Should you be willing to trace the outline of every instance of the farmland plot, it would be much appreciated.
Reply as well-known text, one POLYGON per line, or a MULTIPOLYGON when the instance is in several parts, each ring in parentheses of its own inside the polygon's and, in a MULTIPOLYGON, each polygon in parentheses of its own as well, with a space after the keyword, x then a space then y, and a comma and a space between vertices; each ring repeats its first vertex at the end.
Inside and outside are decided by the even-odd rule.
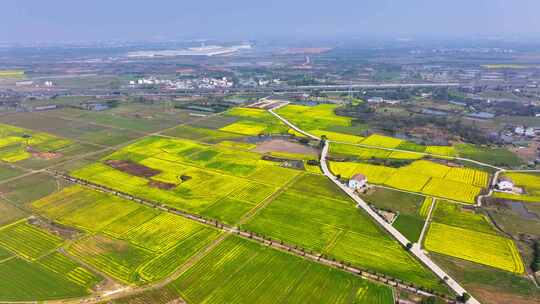
POLYGON ((217 219, 225 223, 233 225, 237 223, 242 217, 257 206, 256 204, 242 200, 227 197, 220 200, 205 210, 201 213, 202 215, 217 219))
POLYGON ((11 257, 14 255, 11 252, 6 249, 5 249, 2 247, 0 247, 0 262, 1 262, 6 259, 11 257))
MULTIPOLYGON (((115 220, 128 214, 140 208, 140 206, 132 202, 127 202, 117 197, 106 195, 102 193, 98 193, 98 195, 95 195, 96 200, 93 202, 85 197, 86 204, 78 206, 79 208, 75 209, 59 218, 58 220, 66 225, 75 226, 94 231, 100 230, 115 220)), ((82 193, 87 193, 90 191, 87 190, 82 193)))
POLYGON ((69 247, 68 253, 80 259, 86 263, 116 278, 128 283, 141 283, 141 279, 136 271, 141 266, 146 262, 152 259, 152 253, 134 246, 125 241, 109 238, 102 235, 96 235, 76 242, 69 247))
POLYGON ((489 174, 486 172, 478 170, 467 168, 451 168, 448 172, 443 178, 450 180, 464 183, 475 186, 482 187, 487 187, 489 180, 489 174))
POLYGON ((426 194, 445 198, 459 201, 467 203, 474 204, 476 198, 481 192, 481 188, 474 186, 466 184, 445 179, 436 178, 432 178, 421 191, 426 194))
POLYGON ((166 135, 181 138, 189 139, 207 143, 218 143, 222 141, 227 141, 232 140, 243 137, 243 135, 233 133, 210 129, 202 128, 186 125, 182 125, 163 133, 166 135))
POLYGON ((499 236, 433 222, 430 227, 425 242, 425 248, 430 251, 448 255, 493 267, 520 274, 524 272, 524 266, 520 254, 512 240, 499 236))
POLYGON ((27 259, 32 260, 37 258, 53 250, 62 244, 63 240, 56 236, 51 234, 46 231, 37 228, 23 221, 6 226, 0 229, 0 246, 6 248, 27 259))
POLYGON ((359 143, 365 138, 360 136, 341 133, 324 130, 310 130, 309 133, 320 138, 325 135, 329 140, 333 141, 351 143, 359 143))
POLYGON ((74 185, 63 190, 32 203, 32 208, 43 215, 67 225, 79 227, 91 231, 97 231, 118 219, 119 219, 142 207, 136 203, 103 193, 90 190, 78 185, 74 185))
POLYGON ((471 210, 467 211, 463 209, 460 205, 440 200, 437 200, 432 216, 432 220, 439 223, 476 231, 498 235, 488 218, 483 214, 478 214, 471 210))
POLYGON ((421 159, 425 156, 424 155, 419 153, 415 153, 400 151, 392 151, 388 157, 390 159, 410 160, 416 160, 421 159))
POLYGON ((149 180, 119 171, 98 163, 83 168, 72 173, 72 175, 81 178, 144 198, 162 202, 167 202, 169 205, 188 210, 203 210, 223 196, 244 185, 246 181, 233 177, 228 177, 224 175, 191 167, 184 173, 191 178, 183 184, 171 189, 163 189, 149 186, 149 180), (212 188, 214 191, 207 191, 212 188))
POLYGON ((199 223, 168 213, 163 213, 126 233, 124 237, 132 243, 155 252, 162 252, 168 249, 179 241, 187 238, 204 227, 199 223))
POLYGON ((312 130, 324 130, 331 127, 341 126, 346 127, 351 125, 351 118, 336 115, 334 111, 339 106, 328 104, 320 104, 322 105, 312 106, 290 105, 278 109, 277 113, 292 122, 300 128, 307 131, 312 130))
POLYGON ((346 273, 304 260, 294 256, 245 240, 230 236, 210 253, 182 275, 179 279, 172 283, 172 287, 179 291, 186 300, 191 303, 367 303, 393 303, 392 291, 387 287, 368 282, 346 273))
POLYGON ((72 144, 72 142, 68 140, 59 138, 45 133, 36 132, 4 124, 0 124, 0 160, 10 163, 18 162, 33 157, 45 157, 44 153, 53 153, 72 144))
POLYGON ((266 125, 248 121, 239 121, 227 126, 220 129, 220 131, 228 132, 233 133, 250 136, 256 136, 263 133, 266 129, 266 125))
POLYGON ((20 209, 12 205, 12 204, 2 200, 0 200, 0 214, 2 215, 0 218, 0 226, 10 223, 19 219, 20 219, 25 216, 26 213, 20 209))
POLYGON ((425 221, 419 217, 406 214, 400 214, 396 220, 394 221, 393 226, 405 236, 409 241, 413 242, 417 242, 421 234, 425 221))
POLYGON ((47 300, 62 299, 83 296, 89 294, 88 290, 85 286, 75 283, 62 274, 57 273, 35 263, 31 263, 19 258, 15 258, 0 264, 0 301, 26 301, 47 300))
POLYGON ((444 165, 429 161, 423 160, 418 160, 407 166, 400 168, 400 171, 402 171, 413 174, 421 174, 425 176, 433 177, 442 178, 450 171, 450 167, 444 165))
POLYGON ((325 176, 310 174, 305 174, 300 176, 297 181, 290 186, 290 190, 291 189, 307 193, 311 193, 322 196, 325 196, 340 200, 347 200, 348 196, 332 182, 325 176))
POLYGON ((14 167, 10 165, 2 164, 0 164, 0 181, 3 181, 20 175, 24 173, 24 171, 18 168, 14 167))
POLYGON ((258 145, 245 142, 235 141, 223 141, 215 145, 219 146, 217 147, 222 147, 232 149, 237 149, 244 150, 248 151, 253 149, 257 147, 257 146, 258 145))
POLYGON ((122 217, 120 217, 113 221, 103 229, 104 232, 113 236, 118 237, 137 227, 142 224, 147 222, 158 216, 160 212, 154 209, 144 207, 140 207, 140 208, 122 217))
POLYGON ((388 158, 392 152, 390 151, 379 149, 370 148, 366 148, 358 146, 339 143, 332 143, 329 150, 331 154, 337 157, 341 156, 354 157, 358 159, 368 159, 377 158, 384 159, 388 158))
POLYGON ((418 144, 413 142, 407 141, 402 141, 399 146, 396 147, 396 149, 404 150, 408 151, 417 152, 425 152, 426 148, 426 146, 418 144))
POLYGON ((356 143, 362 141, 363 137, 358 136, 358 128, 353 126, 352 119, 348 117, 335 115, 335 110, 339 105, 327 104, 320 104, 322 105, 312 106, 290 105, 280 108, 276 112, 283 117, 290 121, 301 129, 315 136, 319 136, 326 135, 331 140, 343 142, 356 143))
POLYGON ((181 265, 190 257, 217 237, 218 231, 181 217, 168 213, 163 213, 148 207, 104 193, 97 192, 78 186, 74 186, 35 202, 32 206, 35 211, 67 225, 75 226, 96 234, 87 238, 77 241, 68 249, 70 253, 108 274, 125 282, 136 283, 158 280, 168 275, 181 265))
POLYGON ((446 156, 455 156, 458 154, 457 153, 456 149, 452 146, 427 146, 425 152, 426 153, 435 155, 446 156))
POLYGON ((423 202, 418 212, 421 217, 425 219, 428 215, 431 207, 434 202, 433 203, 433 198, 429 197, 426 197, 423 202))
POLYGON ((398 169, 383 166, 379 166, 367 164, 360 163, 342 162, 330 162, 330 168, 335 175, 340 175, 344 178, 349 178, 355 174, 360 173, 364 174, 368 178, 368 182, 376 184, 382 184, 394 174, 398 169))
MULTIPOLYGON (((336 196, 331 197, 310 192, 308 187, 306 192, 289 189, 278 196, 249 222, 244 226, 248 229, 292 244, 296 244, 308 249, 318 251, 360 267, 374 270, 428 287, 439 288, 441 287, 431 273, 427 271, 415 260, 411 257, 394 241, 384 233, 363 214, 349 200, 336 196)), ((300 179, 290 188, 301 189, 304 180, 300 179)))
POLYGON ((188 237, 183 239, 176 245, 167 251, 159 255, 155 258, 142 266, 139 272, 142 277, 143 278, 148 281, 155 281, 159 279, 164 278, 172 273, 192 256, 216 239, 219 234, 218 230, 208 229, 201 229, 188 237))
POLYGON ((98 276, 89 271, 60 253, 55 252, 39 260, 39 264, 45 268, 60 275, 64 276, 69 280, 74 283, 87 288, 88 289, 99 283, 102 279, 98 276))
POLYGON ((20 178, 4 183, 0 184, 0 192, 2 192, 4 198, 10 202, 22 207, 24 205, 39 199, 57 191, 62 188, 65 184, 63 181, 57 179, 46 173, 36 173, 31 175, 20 178))
POLYGON ((31 130, 35 130, 52 134, 56 137, 60 137, 98 145, 105 145, 110 146, 119 144, 135 138, 143 134, 128 130, 95 125, 90 123, 66 119, 65 117, 58 117, 41 115, 37 115, 30 113, 19 113, 7 115, 0 117, 0 122, 13 125, 31 130))
MULTIPOLYGON (((117 152, 103 160, 104 163, 96 163, 72 172, 72 175, 144 198, 159 201, 188 211, 201 212, 210 208, 218 208, 216 204, 229 194, 235 193, 252 182, 257 181, 264 185, 281 186, 296 176, 301 171, 278 167, 279 163, 262 161, 261 154, 218 146, 209 146, 190 141, 156 137, 148 137, 117 152), (110 167, 106 162, 111 159, 124 162, 128 159, 132 167, 139 166, 156 173, 149 177, 135 175, 129 171, 110 167)), ((207 213, 215 213, 209 209, 207 213)), ((238 216, 234 215, 232 221, 238 216)))
POLYGON ((430 179, 430 177, 417 172, 423 172, 421 171, 409 172, 404 170, 398 169, 396 173, 395 173, 383 183, 390 187, 404 190, 416 192, 420 192, 426 184, 430 179))
MULTIPOLYGON (((82 122, 95 123, 102 125, 107 126, 140 132, 155 132, 163 129, 170 128, 181 123, 185 123, 195 119, 186 111, 175 109, 164 109, 161 105, 153 104, 127 103, 120 103, 117 107, 108 109, 107 111, 90 111, 71 108, 65 108, 44 112, 41 115, 59 118, 64 118, 68 117, 82 122)), ((83 96, 76 99, 82 100, 83 96)))
POLYGON ((269 134, 287 134, 288 128, 286 125, 274 116, 265 110, 259 109, 236 107, 224 113, 224 117, 233 117, 239 119, 237 122, 247 126, 244 128, 240 125, 236 126, 233 124, 223 127, 230 130, 221 130, 250 136, 262 133, 269 134))
POLYGON ((374 187, 364 194, 360 194, 361 198, 368 203, 375 206, 377 208, 387 210, 391 210, 400 214, 404 214, 416 216, 424 201, 425 197, 421 195, 404 192, 386 188, 374 187))
POLYGON ((377 134, 372 134, 374 135, 371 135, 361 142, 361 144, 370 146, 386 148, 395 148, 399 146, 403 141, 400 139, 395 138, 381 135, 377 134))
POLYGON ((268 165, 264 163, 257 166, 257 168, 255 172, 249 176, 249 179, 262 183, 268 184, 277 187, 283 186, 301 173, 301 171, 284 168, 273 165, 268 165))
POLYGON ((456 146, 459 156, 487 163, 492 165, 499 166, 504 166, 513 167, 521 165, 523 162, 517 155, 508 150, 504 148, 486 148, 478 146, 467 144, 458 144, 456 146))
POLYGON ((393 212, 397 215, 397 219, 393 222, 393 226, 397 229, 408 239, 413 242, 414 242, 418 239, 424 224, 425 218, 419 215, 419 211, 423 204, 425 197, 420 195, 379 187, 374 187, 365 193, 360 194, 361 198, 368 203, 376 208, 393 212))

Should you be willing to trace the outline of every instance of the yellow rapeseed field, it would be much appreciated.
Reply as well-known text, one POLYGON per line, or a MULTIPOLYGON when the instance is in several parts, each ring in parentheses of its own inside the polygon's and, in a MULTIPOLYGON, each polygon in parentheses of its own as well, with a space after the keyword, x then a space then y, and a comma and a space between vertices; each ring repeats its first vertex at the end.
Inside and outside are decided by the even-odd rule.
POLYGON ((508 271, 520 274, 524 272, 524 266, 520 255, 515 245, 512 240, 499 236, 437 223, 433 222, 430 227, 425 242, 425 248, 430 251, 439 253, 482 264, 508 271))
POLYGON ((383 184, 391 175, 395 173, 396 169, 388 167, 372 165, 368 164, 347 162, 330 162, 330 168, 334 174, 339 174, 345 178, 349 178, 353 175, 358 173, 362 173, 368 178, 368 182, 376 184, 383 184))
POLYGON ((454 156, 458 154, 453 146, 427 146, 425 152, 429 154, 439 155, 446 156, 454 156))
POLYGON ((423 202, 419 210, 418 211, 419 215, 424 218, 427 218, 430 209, 433 202, 434 201, 432 197, 426 197, 423 202))
POLYGON ((395 148, 401 144, 403 140, 395 138, 381 135, 377 134, 372 134, 374 135, 371 135, 361 142, 362 144, 372 146, 387 148, 395 148))
POLYGON ((444 178, 447 179, 464 183, 480 187, 487 187, 489 179, 489 174, 486 172, 469 168, 451 168, 448 172, 444 178))
POLYGON ((439 178, 432 178, 425 186, 421 191, 426 194, 458 201, 474 204, 476 196, 480 195, 481 188, 463 183, 457 182, 450 180, 439 178))
POLYGON ((407 166, 400 168, 400 171, 408 172, 415 175, 417 174, 421 174, 425 176, 435 177, 442 178, 447 174, 450 169, 450 167, 444 165, 429 161, 423 160, 418 160, 407 166))
POLYGON ((424 186, 430 179, 430 177, 419 173, 422 171, 413 172, 398 170, 390 178, 385 181, 385 183, 387 186, 399 189, 416 192, 420 192, 424 186))
POLYGON ((354 143, 360 143, 364 138, 364 137, 353 135, 342 133, 328 131, 320 130, 310 130, 309 133, 320 138, 321 136, 325 135, 329 140, 341 142, 354 143))
POLYGON ((251 135, 255 136, 260 134, 263 133, 266 128, 266 125, 256 123, 252 122, 242 121, 240 121, 226 126, 218 130, 222 131, 234 133, 251 136, 251 135))

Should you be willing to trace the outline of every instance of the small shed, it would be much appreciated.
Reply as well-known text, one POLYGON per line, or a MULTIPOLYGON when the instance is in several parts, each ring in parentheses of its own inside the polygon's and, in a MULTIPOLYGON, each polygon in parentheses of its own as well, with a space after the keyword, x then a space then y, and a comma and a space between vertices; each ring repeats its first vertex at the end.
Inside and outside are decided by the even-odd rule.
POLYGON ((351 177, 348 183, 349 188, 356 189, 360 189, 366 186, 367 184, 367 177, 359 172, 351 177))

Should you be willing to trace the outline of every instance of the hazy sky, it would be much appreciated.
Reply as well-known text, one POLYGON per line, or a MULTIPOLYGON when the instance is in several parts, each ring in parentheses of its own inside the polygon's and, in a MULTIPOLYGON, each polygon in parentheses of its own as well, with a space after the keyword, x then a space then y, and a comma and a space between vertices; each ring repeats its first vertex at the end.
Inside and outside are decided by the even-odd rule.
POLYGON ((122 39, 129 40, 199 38, 263 39, 267 37, 315 37, 328 38, 338 36, 387 36, 391 37, 420 36, 442 37, 449 36, 540 34, 540 0, 316 0, 222 0, 218 1, 162 0, 1 0, 0 5, 0 42, 49 42, 83 40, 105 40, 122 39))

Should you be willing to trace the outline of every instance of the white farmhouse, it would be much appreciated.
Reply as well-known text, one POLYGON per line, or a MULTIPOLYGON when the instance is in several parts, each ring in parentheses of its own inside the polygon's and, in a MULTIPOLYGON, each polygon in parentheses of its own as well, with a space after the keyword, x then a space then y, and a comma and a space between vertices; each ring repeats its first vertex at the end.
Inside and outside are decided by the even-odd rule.
POLYGON ((508 191, 512 191, 514 187, 514 184, 510 178, 506 177, 502 177, 498 179, 497 187, 499 190, 508 191))
POLYGON ((356 189, 360 189, 366 186, 367 184, 367 177, 364 175, 359 173, 354 175, 350 178, 350 179, 348 183, 349 188, 356 189))

